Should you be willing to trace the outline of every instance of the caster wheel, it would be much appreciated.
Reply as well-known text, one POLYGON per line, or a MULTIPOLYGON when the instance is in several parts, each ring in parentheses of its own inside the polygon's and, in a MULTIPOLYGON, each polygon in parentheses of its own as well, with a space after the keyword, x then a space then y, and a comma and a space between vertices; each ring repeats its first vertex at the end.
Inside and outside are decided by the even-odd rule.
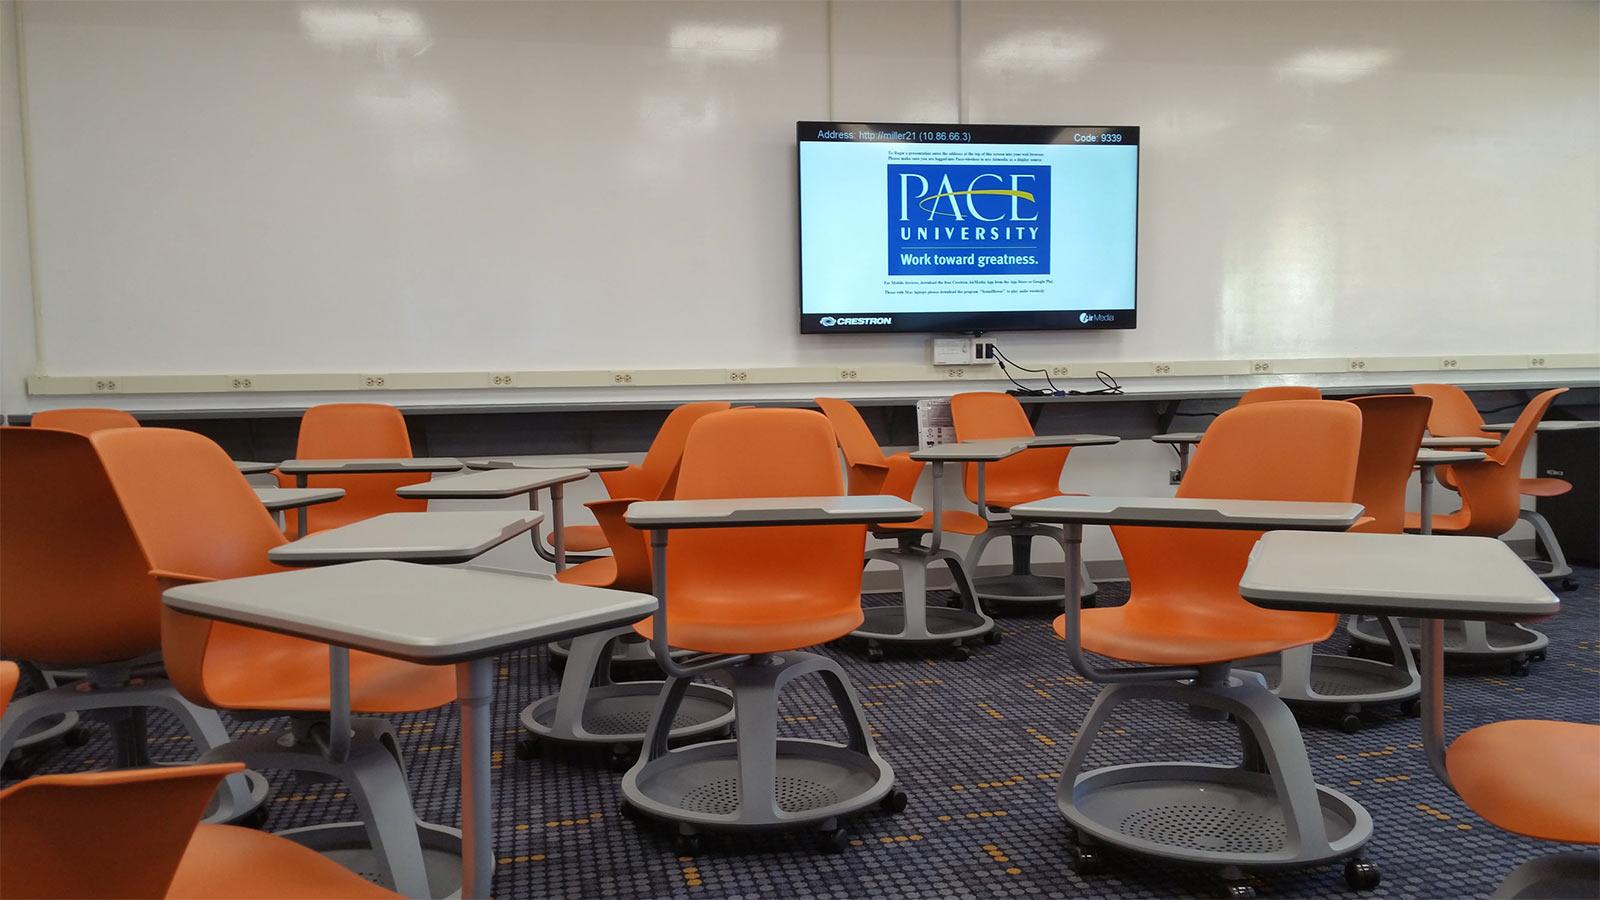
POLYGON ((1561 582, 1560 586, 1562 590, 1567 591, 1573 590, 1578 587, 1578 583, 1575 579, 1569 578, 1564 578, 1561 582))
POLYGON ((1529 660, 1535 662, 1544 661, 1547 657, 1547 652, 1544 648, 1531 653, 1529 656, 1529 660))
POLYGON ((1519 677, 1527 677, 1530 673, 1530 666, 1528 660, 1519 660, 1513 664, 1512 673, 1519 677))
POLYGON ((1002 643, 1003 636, 998 628, 994 628, 984 634, 983 639, 986 644, 995 645, 1002 643))
POLYGON ((1420 716, 1421 712, 1421 705, 1419 699, 1413 698, 1401 702, 1400 709, 1403 715, 1413 718, 1420 716))
POLYGON ((697 833, 679 833, 674 837, 673 848, 675 854, 682 856, 694 856, 700 852, 702 845, 701 835, 697 833))
POLYGON ((0 766, 0 777, 7 779, 24 779, 32 776, 40 766, 40 759, 32 754, 17 753, 4 761, 0 766))
POLYGON ((897 814, 905 810, 908 804, 908 793, 896 789, 891 791, 880 800, 880 807, 885 811, 892 814, 897 814))
POLYGON ((964 646, 958 645, 951 649, 950 657, 957 661, 965 661, 971 659, 971 649, 964 646))
POLYGON ((531 760, 537 758, 541 755, 540 743, 531 737, 524 736, 517 740, 514 753, 517 759, 524 760, 531 760))
POLYGON ((1069 849, 1070 864, 1074 872, 1081 876, 1097 874, 1104 868, 1104 857, 1102 852, 1097 849, 1073 844, 1069 849))
POLYGON ((269 803, 264 802, 261 806, 233 824, 252 829, 263 829, 266 825, 270 814, 269 803))
POLYGON ((1253 885, 1243 882, 1231 882, 1224 885, 1223 896, 1227 898, 1253 898, 1257 897, 1257 892, 1253 885))
POLYGON ((611 770, 615 772, 622 772, 632 767, 638 757, 638 751, 630 745, 622 744, 616 744, 611 747, 608 756, 608 763, 611 770))
POLYGON ((822 853, 836 854, 845 850, 849 843, 848 832, 842 828, 821 831, 817 839, 817 849, 822 853))
POLYGON ((1344 869, 1345 880, 1350 889, 1357 891, 1369 891, 1378 887, 1381 882, 1381 872, 1378 866, 1370 861, 1362 859, 1351 859, 1346 862, 1344 869))
POLYGON ((882 662, 885 658, 885 653, 881 646, 869 646, 866 652, 867 658, 869 662, 882 662))
POLYGON ((78 726, 68 730, 63 736, 63 740, 67 746, 75 748, 85 746, 91 738, 89 730, 81 726, 78 726))
POLYGON ((1353 734, 1357 733, 1362 729, 1363 725, 1362 721, 1358 715, 1351 713, 1347 713, 1340 719, 1340 727, 1343 732, 1349 734, 1353 734))
POLYGON ((640 821, 643 817, 637 808, 624 801, 619 804, 620 810, 620 814, 625 818, 631 821, 640 821))

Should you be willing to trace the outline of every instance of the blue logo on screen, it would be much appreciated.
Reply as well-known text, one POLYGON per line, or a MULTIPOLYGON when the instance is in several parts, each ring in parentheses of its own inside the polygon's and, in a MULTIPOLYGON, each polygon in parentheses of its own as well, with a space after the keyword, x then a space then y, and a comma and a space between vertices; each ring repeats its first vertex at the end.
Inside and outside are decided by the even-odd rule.
POLYGON ((888 165, 888 275, 1049 274, 1050 168, 1043 165, 888 165))

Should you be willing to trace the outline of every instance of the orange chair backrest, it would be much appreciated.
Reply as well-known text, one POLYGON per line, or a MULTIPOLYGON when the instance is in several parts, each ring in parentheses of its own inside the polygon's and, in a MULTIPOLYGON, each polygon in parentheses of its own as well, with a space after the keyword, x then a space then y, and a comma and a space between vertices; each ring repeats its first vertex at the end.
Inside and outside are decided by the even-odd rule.
POLYGON ((148 575, 148 564, 89 437, 74 432, 35 427, 0 427, 0 624, 0 653, 36 663, 92 665, 133 659, 160 650, 159 593, 148 575))
POLYGON ((1398 534, 1404 531, 1406 489, 1427 423, 1432 401, 1425 396, 1394 394, 1357 397, 1346 401, 1360 408, 1362 416, 1361 444, 1353 500, 1363 505, 1372 521, 1356 529, 1365 532, 1398 534))
POLYGON ((673 496, 674 482, 680 466, 688 436, 695 423, 709 414, 730 410, 731 404, 723 401, 705 401, 683 404, 672 410, 662 424, 639 466, 639 474, 628 495, 646 499, 667 499, 673 496))
POLYGON ((0 792, 0 881, 0 898, 164 898, 212 794, 225 776, 244 770, 239 762, 37 776, 0 792))
MULTIPOLYGON (((1347 402, 1292 400, 1235 407, 1222 413, 1206 431, 1176 496, 1194 498, 1350 502, 1353 493, 1360 449, 1362 423, 1361 410, 1347 402)), ((1286 615, 1254 606, 1239 596, 1238 585, 1259 532, 1118 526, 1112 530, 1126 562, 1132 590, 1128 606, 1138 605, 1155 621, 1178 621, 1192 616, 1225 617, 1236 623, 1241 639, 1269 626, 1274 616, 1286 615)), ((1329 628, 1336 617, 1328 614, 1329 628)))
MULTIPOLYGON (((313 406, 302 416, 297 442, 296 459, 407 458, 413 455, 404 417, 396 407, 375 403, 344 403, 313 406)), ((346 495, 337 501, 286 513, 289 534, 295 533, 299 514, 309 513, 309 531, 324 530, 390 512, 425 511, 427 501, 398 498, 397 488, 429 480, 429 474, 374 473, 349 475, 310 475, 307 486, 344 488, 346 495)), ((286 487, 295 485, 293 477, 280 475, 279 482, 286 487)))
MULTIPOLYGON (((966 441, 1035 436, 1025 411, 1015 397, 1001 392, 969 392, 951 396, 951 412, 957 440, 966 441)), ((994 490, 1006 488, 1043 493, 1059 493, 1060 477, 1071 448, 1032 448, 986 465, 986 485, 994 490)), ((965 468, 964 485, 967 499, 977 501, 977 466, 968 463, 965 468)))
MULTIPOLYGON (((285 542, 283 534, 222 448, 197 433, 170 429, 143 428, 99 432, 91 438, 147 561, 146 569, 173 573, 195 580, 215 580, 284 571, 267 559, 268 550, 285 542)), ((162 652, 169 678, 187 699, 210 706, 204 679, 205 652, 213 627, 224 627, 208 619, 185 615, 161 608, 162 652)))
POLYGON ((830 398, 814 398, 833 428, 848 467, 848 490, 853 495, 871 495, 879 493, 884 479, 887 460, 866 422, 854 405, 842 399, 830 398))
POLYGON ((1468 513, 1468 526, 1461 532, 1470 535, 1497 537, 1515 525, 1520 515, 1520 483, 1523 460, 1537 427, 1555 398, 1569 389, 1563 387, 1544 391, 1532 399, 1497 446, 1484 451, 1488 459, 1486 463, 1452 466, 1451 470, 1461 498, 1462 509, 1468 513))
MULTIPOLYGON (((753 627, 780 628, 792 615, 805 618, 855 609, 859 614, 861 567, 867 529, 862 525, 690 529, 673 532, 668 543, 670 613, 748 623, 753 627)), ((821 414, 804 409, 774 409, 729 410, 705 416, 690 431, 679 477, 677 500, 838 495, 845 493, 833 429, 821 414)))
POLYGON ((1467 436, 1480 437, 1495 437, 1483 429, 1484 421, 1470 397, 1464 390, 1453 384, 1416 384, 1412 386, 1413 393, 1430 398, 1433 402, 1428 422, 1428 432, 1434 436, 1455 437, 1467 436))
POLYGON ((42 411, 32 414, 31 425, 35 427, 69 431, 84 435, 91 434, 96 431, 114 428, 139 427, 140 423, 131 415, 123 410, 111 408, 70 408, 42 411))
POLYGON ((1315 387, 1287 385, 1285 386, 1268 386, 1253 389, 1244 393, 1238 401, 1238 405, 1287 400, 1319 400, 1322 396, 1320 389, 1315 387))

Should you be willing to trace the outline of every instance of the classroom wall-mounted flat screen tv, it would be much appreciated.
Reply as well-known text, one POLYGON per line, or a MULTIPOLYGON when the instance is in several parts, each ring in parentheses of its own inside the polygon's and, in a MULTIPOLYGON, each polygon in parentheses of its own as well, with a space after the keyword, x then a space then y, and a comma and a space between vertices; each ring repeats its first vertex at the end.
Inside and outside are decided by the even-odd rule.
POLYGON ((1022 330, 1133 328, 1136 324, 1136 284, 1139 128, 1128 126, 952 125, 820 122, 798 122, 801 332, 980 332, 1022 330))

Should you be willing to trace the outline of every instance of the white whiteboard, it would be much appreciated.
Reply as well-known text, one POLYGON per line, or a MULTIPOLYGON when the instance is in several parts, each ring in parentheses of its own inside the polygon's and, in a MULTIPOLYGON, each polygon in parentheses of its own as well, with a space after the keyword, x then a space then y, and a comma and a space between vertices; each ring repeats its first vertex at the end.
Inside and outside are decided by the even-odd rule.
POLYGON ((803 337, 797 331, 793 121, 808 118, 1134 124, 1143 126, 1138 330, 1008 338, 1017 351, 1106 360, 1593 351, 1600 343, 1597 183, 1600 7, 1595 4, 819 3, 23 3, 20 26, 43 368, 56 375, 656 368, 925 361, 926 340, 914 336, 803 337))

